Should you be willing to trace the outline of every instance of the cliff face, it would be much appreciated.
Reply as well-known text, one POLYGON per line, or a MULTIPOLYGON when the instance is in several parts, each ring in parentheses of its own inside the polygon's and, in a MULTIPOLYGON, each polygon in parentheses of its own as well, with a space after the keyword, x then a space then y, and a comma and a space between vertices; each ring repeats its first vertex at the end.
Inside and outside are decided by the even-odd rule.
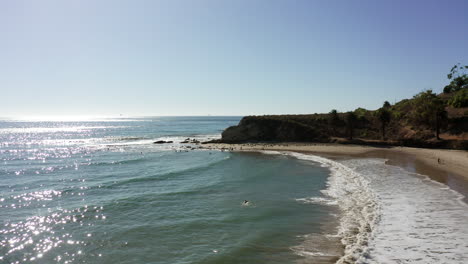
POLYGON ((230 143, 261 142, 333 142, 347 144, 402 146, 454 149, 463 149, 468 150, 468 130, 467 109, 448 109, 449 115, 446 125, 441 134, 441 139, 436 139, 433 130, 413 122, 408 118, 398 118, 399 111, 394 116, 392 120, 386 125, 385 139, 383 139, 382 124, 377 117, 377 111, 359 110, 354 111, 361 114, 353 122, 351 127, 344 113, 339 113, 335 122, 330 114, 294 115, 248 116, 242 119, 237 126, 228 127, 222 134, 222 138, 217 142, 230 143), (354 138, 349 138, 351 133, 354 138))
POLYGON ((281 116, 265 116, 261 117, 249 116, 243 118, 238 125, 227 128, 222 134, 222 142, 233 143, 255 141, 282 141, 321 142, 329 141, 327 136, 316 128, 296 121, 278 118, 276 118, 281 116))

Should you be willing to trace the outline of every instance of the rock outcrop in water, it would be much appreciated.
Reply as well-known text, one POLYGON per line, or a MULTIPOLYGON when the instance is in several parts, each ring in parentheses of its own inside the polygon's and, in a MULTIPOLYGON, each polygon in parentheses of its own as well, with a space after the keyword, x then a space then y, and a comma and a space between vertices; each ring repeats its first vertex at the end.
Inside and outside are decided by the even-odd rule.
POLYGON ((153 144, 160 144, 173 143, 173 141, 168 141, 161 140, 153 142, 153 144))
POLYGON ((186 139, 183 141, 179 143, 185 144, 189 143, 196 144, 201 143, 199 140, 187 138, 188 139, 186 139))

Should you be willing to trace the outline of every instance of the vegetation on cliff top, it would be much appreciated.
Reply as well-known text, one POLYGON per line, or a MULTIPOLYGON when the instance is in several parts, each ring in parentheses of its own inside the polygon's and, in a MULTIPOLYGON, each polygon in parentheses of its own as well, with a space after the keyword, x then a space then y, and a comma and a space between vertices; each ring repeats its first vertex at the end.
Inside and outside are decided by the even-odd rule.
POLYGON ((455 65, 447 76, 450 82, 444 89, 444 93, 437 95, 431 90, 422 91, 410 99, 401 100, 393 105, 385 101, 382 107, 376 110, 369 110, 361 108, 345 113, 341 113, 334 109, 327 114, 249 116, 242 119, 238 126, 230 127, 223 132, 222 142, 269 141, 349 142, 363 141, 381 144, 435 146, 455 148, 468 148, 468 66, 455 65))

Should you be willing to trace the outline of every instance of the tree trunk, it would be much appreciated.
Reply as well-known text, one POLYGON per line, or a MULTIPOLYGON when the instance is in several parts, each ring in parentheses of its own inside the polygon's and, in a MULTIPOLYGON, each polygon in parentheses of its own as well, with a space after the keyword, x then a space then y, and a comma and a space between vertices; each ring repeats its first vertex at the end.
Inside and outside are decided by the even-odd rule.
POLYGON ((382 139, 385 140, 385 122, 382 122, 382 139))

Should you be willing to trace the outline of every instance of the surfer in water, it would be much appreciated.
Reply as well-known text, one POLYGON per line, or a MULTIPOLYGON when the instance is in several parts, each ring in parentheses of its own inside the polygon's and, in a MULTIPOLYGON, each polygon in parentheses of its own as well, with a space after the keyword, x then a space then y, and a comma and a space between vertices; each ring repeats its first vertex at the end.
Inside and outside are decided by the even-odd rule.
POLYGON ((247 200, 243 200, 245 201, 241 204, 244 206, 246 206, 250 205, 250 202, 247 200))

